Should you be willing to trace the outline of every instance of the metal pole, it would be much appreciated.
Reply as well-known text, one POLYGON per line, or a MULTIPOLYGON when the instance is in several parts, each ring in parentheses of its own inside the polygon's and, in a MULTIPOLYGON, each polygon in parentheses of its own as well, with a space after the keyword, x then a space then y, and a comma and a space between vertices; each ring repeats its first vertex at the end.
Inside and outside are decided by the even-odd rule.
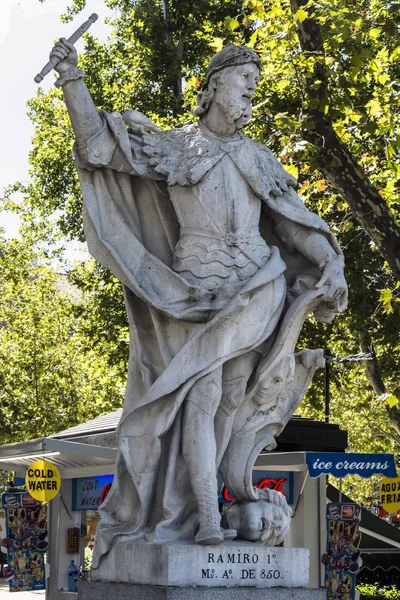
POLYGON ((325 360, 325 389, 324 387, 325 395, 325 422, 329 424, 330 414, 330 365, 329 361, 330 353, 328 347, 324 352, 325 360))

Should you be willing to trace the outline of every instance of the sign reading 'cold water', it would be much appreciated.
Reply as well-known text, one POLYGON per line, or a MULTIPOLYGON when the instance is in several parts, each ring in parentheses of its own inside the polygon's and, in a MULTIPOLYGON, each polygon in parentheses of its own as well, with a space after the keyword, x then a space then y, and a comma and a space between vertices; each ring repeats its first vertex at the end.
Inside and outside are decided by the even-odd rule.
POLYGON ((29 494, 35 499, 41 502, 49 501, 56 497, 61 488, 61 476, 56 466, 45 460, 38 460, 29 467, 26 472, 26 488, 29 494))
POLYGON ((112 474, 106 475, 82 478, 77 478, 73 480, 72 495, 72 510, 97 510, 100 505, 105 499, 111 488, 114 476, 115 475, 112 474))

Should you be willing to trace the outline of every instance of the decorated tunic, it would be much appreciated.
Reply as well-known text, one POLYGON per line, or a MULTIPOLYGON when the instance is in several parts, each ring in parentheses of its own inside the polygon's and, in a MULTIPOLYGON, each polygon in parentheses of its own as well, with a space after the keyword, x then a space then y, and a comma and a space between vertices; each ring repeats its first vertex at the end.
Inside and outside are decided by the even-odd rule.
POLYGON ((103 129, 90 139, 86 147, 78 150, 79 159, 85 168, 102 167, 154 180, 166 180, 168 193, 179 225, 179 238, 174 246, 169 266, 173 271, 198 288, 216 293, 219 309, 242 288, 269 259, 272 251, 259 230, 262 199, 268 206, 275 220, 281 221, 279 235, 290 249, 290 238, 301 228, 308 227, 325 234, 336 251, 340 252, 325 223, 316 215, 307 210, 293 189, 297 182, 282 166, 265 146, 254 142, 239 132, 226 138, 214 134, 201 124, 189 124, 179 129, 151 134, 140 128, 128 134, 121 115, 102 113, 104 121, 103 129))
POLYGON ((173 185, 170 189, 170 195, 181 228, 179 241, 176 246, 171 267, 189 282, 198 284, 210 290, 228 291, 232 295, 264 265, 270 255, 270 251, 259 230, 261 204, 260 200, 237 169, 229 155, 225 155, 201 181, 188 188, 173 185))

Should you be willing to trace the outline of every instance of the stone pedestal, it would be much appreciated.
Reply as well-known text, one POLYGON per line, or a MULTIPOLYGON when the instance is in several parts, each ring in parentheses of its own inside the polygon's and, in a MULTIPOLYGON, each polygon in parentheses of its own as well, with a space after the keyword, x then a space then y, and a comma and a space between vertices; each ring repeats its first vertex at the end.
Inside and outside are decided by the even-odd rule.
POLYGON ((206 587, 174 587, 120 583, 94 581, 90 582, 78 582, 78 600, 326 600, 326 590, 322 589, 286 588, 276 588, 266 589, 243 587, 224 588, 206 587))
POLYGON ((239 542, 226 542, 218 546, 203 546, 192 543, 156 544, 124 540, 116 543, 112 551, 102 559, 100 567, 92 571, 93 580, 99 582, 109 581, 136 584, 146 584, 150 586, 209 587, 222 587, 271 588, 275 587, 296 588, 307 588, 309 572, 309 549, 293 548, 267 547, 253 543, 239 542))

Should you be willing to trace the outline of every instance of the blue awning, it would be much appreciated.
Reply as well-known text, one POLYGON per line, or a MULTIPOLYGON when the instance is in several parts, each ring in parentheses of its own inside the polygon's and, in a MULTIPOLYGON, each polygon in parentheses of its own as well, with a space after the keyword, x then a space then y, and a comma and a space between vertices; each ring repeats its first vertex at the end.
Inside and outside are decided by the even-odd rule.
POLYGON ((376 454, 354 453, 329 453, 307 452, 306 457, 310 477, 318 477, 324 474, 329 474, 340 479, 348 475, 357 475, 366 478, 376 474, 380 474, 389 478, 393 478, 397 477, 396 468, 393 454, 376 454))

